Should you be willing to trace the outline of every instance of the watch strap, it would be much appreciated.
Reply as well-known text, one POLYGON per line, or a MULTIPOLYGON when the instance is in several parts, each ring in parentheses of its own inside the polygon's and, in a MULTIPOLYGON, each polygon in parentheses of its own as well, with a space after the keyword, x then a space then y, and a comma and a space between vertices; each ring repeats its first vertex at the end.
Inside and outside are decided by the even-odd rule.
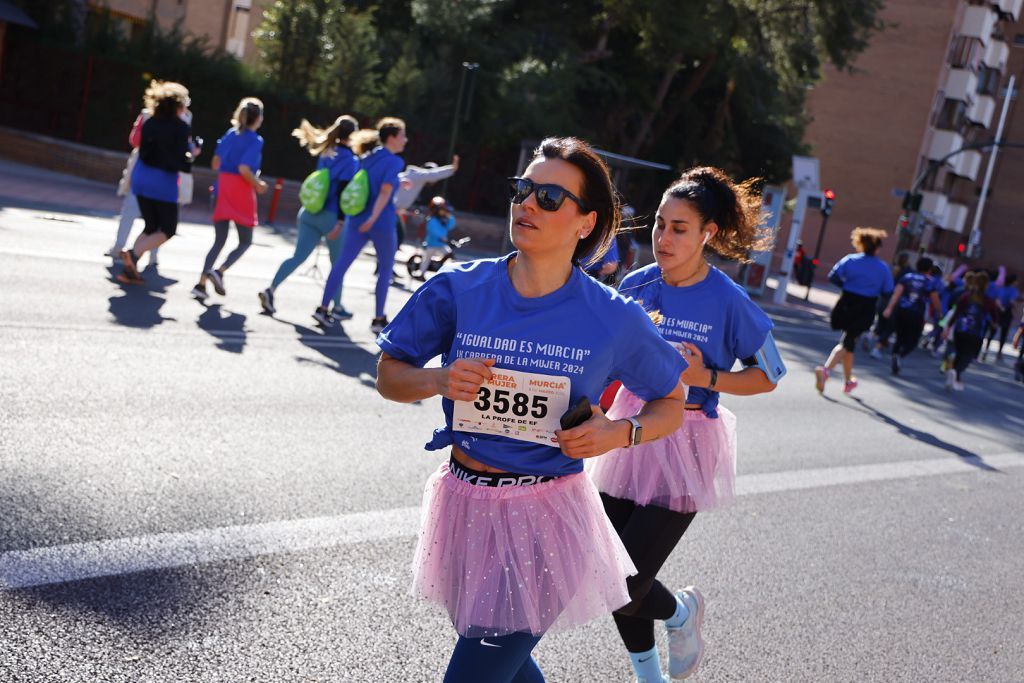
POLYGON ((636 446, 640 443, 642 436, 642 426, 638 419, 634 417, 627 417, 631 427, 628 447, 636 446))

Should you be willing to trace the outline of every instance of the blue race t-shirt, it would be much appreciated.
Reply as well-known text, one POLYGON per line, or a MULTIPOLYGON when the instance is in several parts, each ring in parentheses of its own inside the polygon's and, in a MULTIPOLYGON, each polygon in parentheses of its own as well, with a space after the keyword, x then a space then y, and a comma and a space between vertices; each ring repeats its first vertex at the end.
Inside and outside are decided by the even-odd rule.
POLYGON ((994 319, 996 312, 993 300, 986 297, 982 302, 972 301, 968 295, 963 295, 956 304, 957 308, 955 323, 955 332, 979 336, 983 336, 994 319))
MULTIPOLYGON (((664 338, 672 343, 689 342, 700 348, 706 367, 728 372, 738 360, 752 357, 764 344, 773 324, 767 315, 751 301, 746 291, 714 266, 702 282, 684 287, 670 286, 663 280, 661 270, 655 263, 628 274, 619 286, 620 293, 637 300, 646 310, 659 312, 663 318, 658 328, 664 338)), ((687 404, 701 405, 704 414, 716 418, 719 393, 702 387, 689 387, 687 404)))
POLYGON ((1006 285, 997 288, 996 294, 993 298, 997 300, 1005 310, 1009 309, 1012 305, 1020 296, 1019 291, 1014 285, 1006 285))
POLYGON ((335 147, 332 154, 322 154, 317 160, 317 169, 329 169, 329 185, 327 199, 321 212, 327 211, 336 214, 339 218, 343 217, 340 207, 340 195, 343 189, 359 169, 359 158, 346 146, 340 145, 335 147))
POLYGON ((905 275, 899 280, 898 284, 903 286, 903 290, 897 305, 900 309, 911 312, 924 318, 926 306, 932 292, 937 290, 937 281, 926 273, 912 272, 905 275))
MULTIPOLYGON (((444 366, 460 358, 497 358, 496 369, 509 369, 570 378, 570 406, 584 395, 596 406, 607 381, 617 379, 643 400, 658 399, 672 393, 688 364, 660 335, 643 308, 574 268, 567 283, 549 295, 533 298, 522 297, 513 286, 507 269, 512 255, 463 263, 441 272, 420 287, 376 341, 382 350, 392 357, 420 367, 440 354, 444 366)), ((566 475, 583 471, 583 460, 568 457, 557 447, 494 435, 456 431, 452 428, 454 401, 442 399, 446 425, 436 431, 426 449, 437 450, 456 444, 473 459, 506 471, 538 475, 566 475)))
MULTIPOLYGON (((360 164, 362 169, 366 169, 369 183, 369 193, 366 206, 362 212, 349 218, 350 224, 357 227, 363 224, 371 215, 383 184, 390 184, 392 188, 392 198, 400 185, 398 176, 405 166, 402 158, 394 154, 383 146, 379 146, 362 157, 360 164)), ((374 224, 371 230, 395 230, 397 212, 393 201, 388 201, 384 207, 374 224)))
POLYGON ((888 265, 876 257, 858 253, 844 256, 833 268, 829 274, 829 280, 839 285, 844 291, 861 296, 870 297, 875 297, 892 292, 894 288, 892 274, 888 265))
POLYGON ((217 143, 215 154, 221 161, 219 172, 238 174, 240 165, 247 165, 254 174, 260 169, 264 139, 251 129, 246 129, 239 133, 237 129, 232 126, 217 143))
POLYGON ((580 260, 581 265, 583 265, 586 272, 592 276, 597 276, 604 265, 615 262, 620 260, 617 240, 613 240, 607 252, 603 255, 601 259, 592 265, 588 265, 593 253, 589 254, 580 260))

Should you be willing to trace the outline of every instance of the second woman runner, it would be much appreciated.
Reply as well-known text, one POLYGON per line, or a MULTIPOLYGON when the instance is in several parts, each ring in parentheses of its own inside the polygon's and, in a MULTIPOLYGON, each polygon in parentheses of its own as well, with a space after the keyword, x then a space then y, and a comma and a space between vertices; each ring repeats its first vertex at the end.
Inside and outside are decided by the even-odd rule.
MULTIPOLYGON (((669 675, 683 679, 698 669, 704 648, 700 633, 704 607, 702 594, 692 586, 673 594, 655 577, 699 511, 711 510, 734 497, 736 449, 735 416, 719 404, 719 393, 750 395, 773 391, 781 368, 770 333, 772 323, 740 286, 705 260, 706 250, 728 259, 742 259, 762 242, 758 235, 761 199, 748 182, 738 186, 720 169, 705 167, 688 170, 665 191, 656 215, 652 244, 657 262, 628 275, 620 285, 620 292, 637 300, 657 318, 660 334, 678 347, 690 365, 681 378, 689 388, 683 425, 666 438, 634 448, 617 450, 591 462, 588 469, 601 494, 605 509, 639 571, 627 580, 632 601, 612 614, 639 681, 659 683, 664 680, 654 634, 654 620, 664 620, 669 635, 669 675), (730 371, 738 359, 746 367, 730 371), (770 366, 758 358, 776 358, 770 366)), ((609 420, 632 416, 645 404, 634 393, 622 387, 608 412, 609 420)))

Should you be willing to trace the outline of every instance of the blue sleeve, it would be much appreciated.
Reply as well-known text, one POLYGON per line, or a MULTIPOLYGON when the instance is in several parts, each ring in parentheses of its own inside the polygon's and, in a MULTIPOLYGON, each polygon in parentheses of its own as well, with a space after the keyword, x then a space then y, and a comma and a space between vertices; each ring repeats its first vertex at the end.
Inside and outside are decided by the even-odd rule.
POLYGON ((262 156, 262 150, 264 142, 262 136, 254 135, 249 142, 238 161, 239 166, 244 165, 248 166, 254 174, 260 169, 262 156))
POLYGON ((833 284, 837 286, 842 287, 845 277, 846 264, 848 263, 848 257, 844 257, 838 262, 834 266, 828 274, 828 280, 833 284))
POLYGON ((399 184, 399 173, 404 169, 404 161, 399 157, 395 156, 394 158, 389 160, 388 165, 381 179, 381 184, 391 184, 393 188, 392 194, 397 191, 399 184))
POLYGON ((230 131, 217 141, 217 144, 214 153, 216 156, 220 157, 222 162, 231 145, 231 140, 230 131))
POLYGON ((620 380, 632 392, 645 401, 659 399, 671 393, 679 382, 680 375, 688 367, 688 363, 670 343, 663 339, 648 315, 640 305, 634 301, 625 303, 627 311, 626 320, 619 329, 629 329, 630 334, 616 334, 616 356, 611 378, 620 380))
POLYGON ((752 301, 745 294, 738 303, 732 307, 730 314, 731 350, 734 357, 741 360, 752 357, 764 344, 773 326, 771 319, 752 301))
POLYGON ((888 294, 892 293, 895 288, 891 271, 886 267, 884 283, 882 290, 882 294, 888 294))
POLYGON ((453 291, 449 280, 450 274, 442 272, 430 279, 416 291, 390 324, 378 336, 377 343, 381 350, 399 360, 421 367, 435 357, 449 351, 454 340, 456 313, 453 291))

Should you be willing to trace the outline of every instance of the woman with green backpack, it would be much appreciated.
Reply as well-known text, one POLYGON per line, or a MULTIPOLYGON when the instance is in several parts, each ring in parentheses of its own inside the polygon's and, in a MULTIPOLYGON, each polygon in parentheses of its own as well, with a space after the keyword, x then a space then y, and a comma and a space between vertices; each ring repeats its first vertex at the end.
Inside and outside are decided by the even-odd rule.
POLYGON ((326 305, 342 291, 345 274, 367 242, 372 240, 377 257, 378 277, 375 292, 375 316, 371 324, 371 331, 377 335, 387 324, 384 309, 397 247, 395 226, 396 212, 392 198, 399 185, 398 175, 406 165, 399 155, 404 149, 407 141, 405 124, 401 119, 386 117, 377 123, 376 147, 361 157, 359 170, 342 193, 340 202, 342 210, 349 218, 345 225, 345 237, 341 253, 332 268, 325 287, 321 304, 312 315, 319 325, 331 326, 335 320, 350 318, 351 314, 336 307, 334 312, 329 312, 326 305))
MULTIPOLYGON (((348 146, 350 137, 358 128, 358 121, 350 115, 341 115, 329 128, 319 129, 304 118, 292 134, 317 159, 317 169, 307 176, 300 189, 301 208, 298 213, 297 224, 298 232, 293 256, 283 262, 277 271, 270 286, 258 294, 263 311, 270 315, 275 314, 274 294, 278 286, 304 262, 323 239, 327 241, 330 261, 333 266, 340 252, 340 244, 337 238, 345 219, 340 203, 341 193, 359 169, 359 159, 348 146)), ((334 310, 340 310, 340 290, 334 298, 334 310)))

